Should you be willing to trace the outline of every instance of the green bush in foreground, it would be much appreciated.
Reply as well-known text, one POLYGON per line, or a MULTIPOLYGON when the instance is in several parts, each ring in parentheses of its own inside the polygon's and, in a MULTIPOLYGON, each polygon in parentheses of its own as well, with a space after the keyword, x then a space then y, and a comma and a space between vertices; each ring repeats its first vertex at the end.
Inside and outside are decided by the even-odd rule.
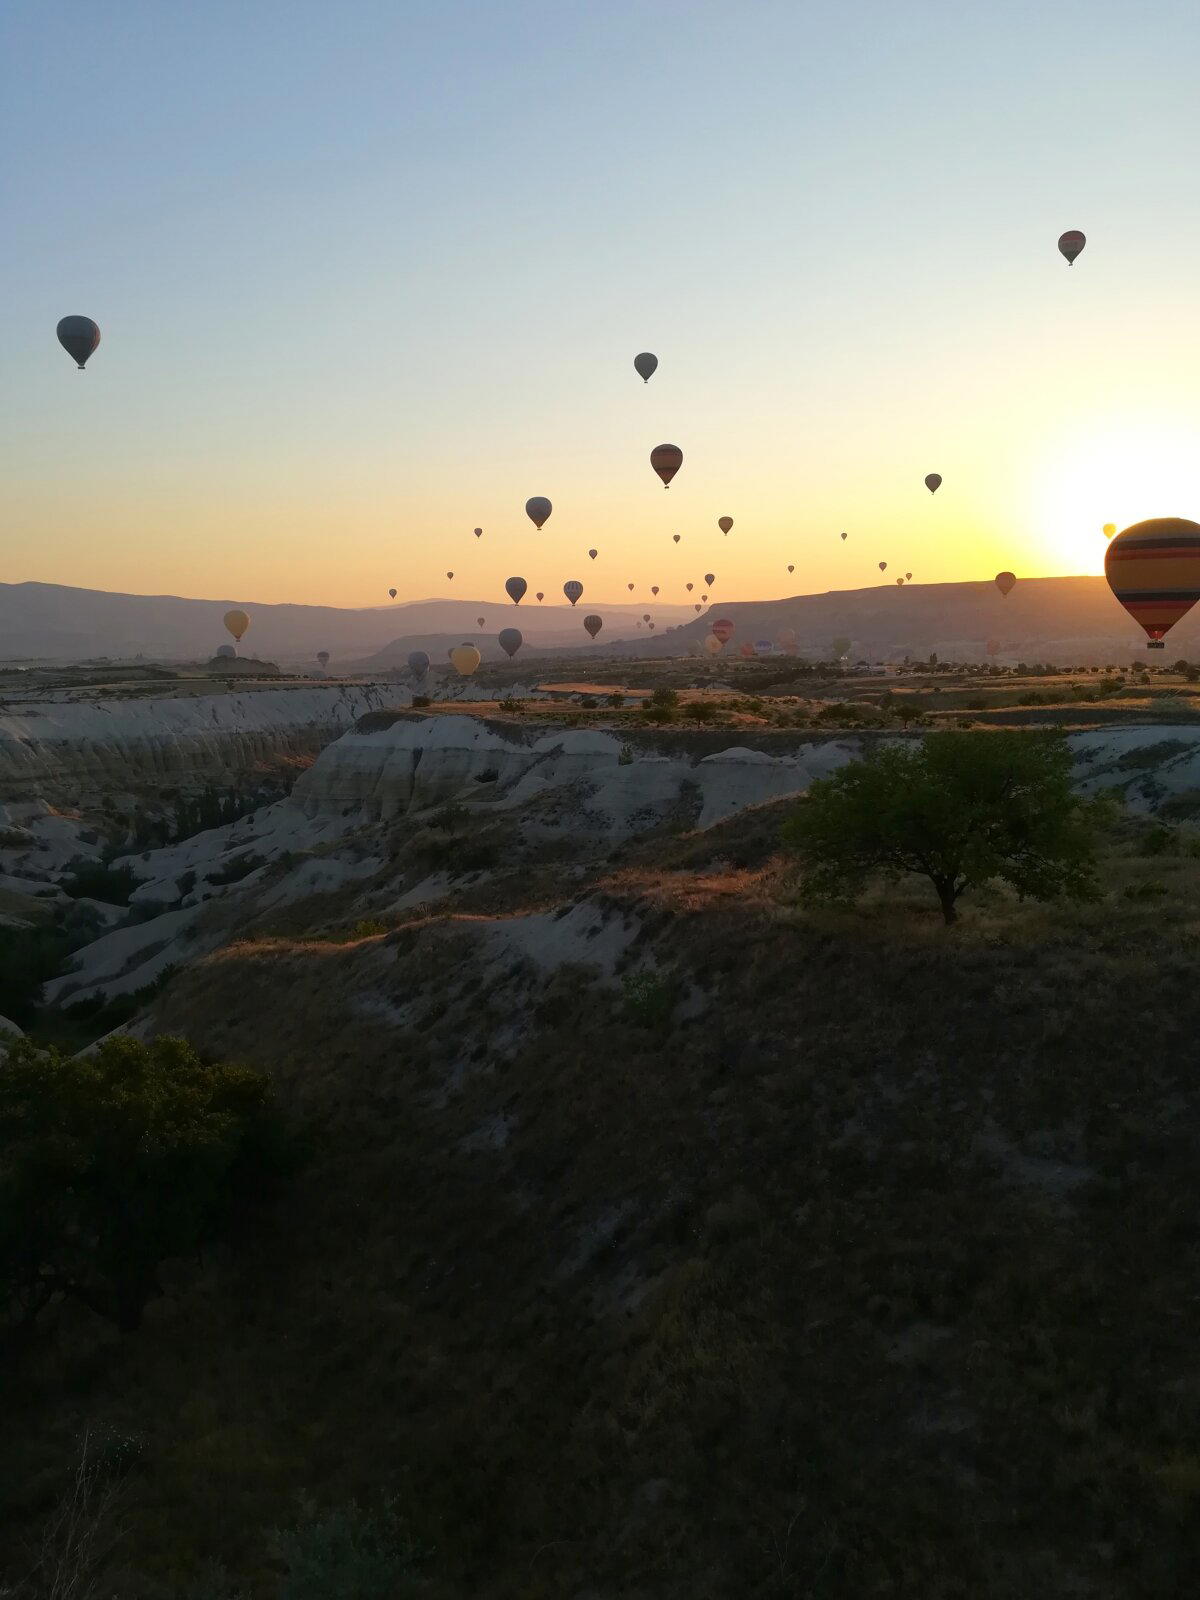
POLYGON ((238 1066, 205 1064, 185 1040, 163 1036, 147 1044, 126 1036, 107 1039, 88 1057, 70 1056, 23 1038, 9 1048, 0 1077, 0 1326, 11 1335, 25 1334, 45 1309, 63 1298, 78 1301, 126 1332, 138 1328, 147 1302, 159 1292, 158 1273, 163 1261, 195 1252, 225 1229, 282 1165, 283 1147, 266 1078, 238 1066))
POLYGON ((933 733, 917 746, 887 746, 811 785, 805 800, 784 829, 784 842, 802 861, 805 896, 820 900, 853 899, 873 877, 926 876, 935 888, 946 924, 955 922, 957 899, 972 886, 999 878, 1025 897, 1042 900, 1060 896, 1089 897, 1095 894, 1093 810, 1071 788, 1071 755, 1060 734, 1006 731, 983 733, 933 733))

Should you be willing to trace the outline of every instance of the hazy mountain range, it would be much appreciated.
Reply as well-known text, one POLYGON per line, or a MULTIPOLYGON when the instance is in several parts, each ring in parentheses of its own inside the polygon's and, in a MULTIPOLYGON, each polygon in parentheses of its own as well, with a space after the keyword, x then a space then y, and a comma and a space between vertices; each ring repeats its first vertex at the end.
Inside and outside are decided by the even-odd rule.
MULTIPOLYGON (((533 650, 660 656, 698 645, 718 615, 734 622, 737 641, 777 638, 793 629, 801 652, 826 655, 834 638, 850 638, 854 652, 876 658, 937 653, 948 659, 981 659, 991 639, 999 656, 1092 663, 1146 659, 1143 637, 1099 577, 1023 579, 1006 599, 989 583, 892 585, 749 602, 713 603, 697 618, 692 606, 655 604, 648 595, 620 605, 581 600, 577 608, 547 603, 440 599, 360 609, 122 594, 37 583, 0 586, 0 659, 11 661, 146 657, 171 662, 204 660, 228 640, 222 616, 235 605, 250 613, 251 627, 239 651, 292 665, 309 664, 320 649, 331 652, 331 670, 398 667, 412 647, 439 653, 463 639, 474 639, 489 659, 498 656, 495 638, 502 627, 517 626, 533 650), (606 620, 595 646, 583 632, 583 617, 593 609, 606 620), (655 633, 636 626, 647 611, 657 624, 655 633)), ((1160 660, 1200 656, 1200 608, 1172 631, 1160 660)))

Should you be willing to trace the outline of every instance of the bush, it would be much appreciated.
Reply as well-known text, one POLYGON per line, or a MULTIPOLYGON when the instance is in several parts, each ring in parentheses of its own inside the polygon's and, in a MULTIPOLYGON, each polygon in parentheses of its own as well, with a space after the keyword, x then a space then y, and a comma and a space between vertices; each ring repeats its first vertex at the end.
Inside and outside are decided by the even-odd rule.
POLYGON ((648 971, 630 975, 624 979, 622 987, 625 1010, 630 1020, 643 1027, 661 1029, 669 1024, 676 1005, 676 985, 670 981, 648 971))
POLYGON ((210 885, 219 886, 240 882, 266 864, 264 858, 249 852, 243 855, 232 858, 224 867, 207 874, 207 881, 210 885))
POLYGON ((1024 898, 1094 897, 1094 811, 1071 790, 1071 754, 1061 735, 1009 731, 993 733, 943 732, 929 735, 920 745, 885 747, 811 785, 806 798, 784 830, 784 840, 804 865, 804 893, 814 899, 850 899, 873 877, 894 878, 911 873, 927 877, 935 888, 946 924, 956 921, 956 901, 967 888, 995 878, 1006 882, 1024 898))
POLYGON ((29 1022, 41 1001, 43 983, 60 974, 71 946, 68 935, 59 928, 30 928, 12 929, 0 927, 0 1014, 22 1027, 29 1022))
POLYGON ((710 701, 695 702, 688 706, 687 712, 691 719, 700 723, 711 723, 718 717, 718 707, 710 701))
POLYGON ((417 1569, 424 1555, 390 1501, 385 1501, 377 1511, 362 1511, 356 1504, 319 1514, 306 1505, 303 1520, 289 1530, 277 1532, 275 1542, 286 1572, 280 1593, 281 1600, 399 1600, 416 1592, 417 1569))
POLYGON ((71 870, 70 874, 62 879, 61 886, 64 892, 73 898, 91 898, 113 905, 128 905, 133 891, 137 888, 140 881, 129 866, 114 868, 98 862, 81 864, 71 870))
POLYGON ((679 705, 679 693, 674 689, 667 686, 661 686, 654 689, 650 698, 650 705, 663 710, 675 710, 679 705))
POLYGON ((283 1165, 283 1147, 266 1078, 245 1068, 206 1064, 185 1040, 163 1036, 148 1044, 123 1036, 106 1039, 87 1057, 70 1056, 23 1038, 10 1047, 0 1079, 0 1319, 12 1334, 25 1335, 48 1305, 71 1298, 127 1332, 139 1328, 147 1302, 159 1293, 158 1268, 169 1258, 193 1254, 239 1217, 283 1165))
POLYGON ((425 695, 413 695, 411 702, 412 708, 417 709, 426 708, 432 704, 431 696, 425 695))

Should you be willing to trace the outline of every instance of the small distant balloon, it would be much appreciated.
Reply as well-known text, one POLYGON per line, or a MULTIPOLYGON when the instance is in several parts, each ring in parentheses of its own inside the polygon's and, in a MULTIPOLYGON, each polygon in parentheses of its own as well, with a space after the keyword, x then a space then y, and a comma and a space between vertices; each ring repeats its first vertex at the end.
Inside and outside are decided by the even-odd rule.
POLYGON ((652 621, 648 621, 648 626, 650 631, 654 631, 657 625, 652 621))
POLYGON ((905 581, 903 577, 898 577, 895 581, 897 586, 903 586, 905 581))
POLYGON ((701 603, 694 603, 694 610, 697 614, 701 612, 702 608, 701 603))
POLYGON ((1073 265, 1075 259, 1080 255, 1086 244, 1086 237, 1081 230, 1068 230, 1061 235, 1058 240, 1058 249, 1069 265, 1073 265))
POLYGON ((709 588, 715 584, 715 575, 712 573, 708 573, 704 575, 704 582, 709 588))
POLYGON ((704 649, 711 655, 715 655, 719 653, 723 650, 723 640, 719 637, 710 634, 704 641, 704 649))
POLYGON ((906 581, 911 581, 912 577, 912 573, 908 571, 905 575, 906 581))
POLYGON ((647 384, 659 365, 657 356, 649 352, 643 352, 634 357, 635 369, 647 384))
POLYGON ((537 592, 535 597, 539 603, 544 600, 544 592, 537 592))
POLYGON ((510 627, 500 630, 498 637, 498 643, 509 658, 513 657, 523 644, 523 636, 519 630, 510 627))
POLYGON ((525 508, 527 515, 540 531, 552 512, 552 503, 548 498, 541 496, 535 496, 527 500, 525 508))
POLYGON ((485 618, 481 616, 477 618, 477 627, 483 628, 485 624, 485 618))
POLYGON ((505 590, 515 604, 519 604, 527 590, 527 581, 523 578, 518 576, 508 578, 505 583, 505 590))
POLYGON ((57 337, 64 350, 75 360, 79 370, 84 370, 86 363, 99 344, 101 335, 98 325, 89 317, 78 315, 70 315, 62 318, 57 325, 57 337))
POLYGON ((701 598, 702 602, 706 603, 708 598, 707 594, 702 594, 701 598))
POLYGON ((446 577, 448 580, 452 580, 454 576, 454 572, 451 570, 446 571, 446 577))
POLYGON ((244 610, 238 609, 232 609, 224 615, 224 626, 236 641, 240 641, 250 625, 250 618, 244 610))
POLYGON ((1015 574, 1009 571, 1003 571, 997 574, 994 581, 1001 594, 1005 596, 1013 589, 1017 580, 1015 574))
POLYGON ((430 658, 426 651, 417 649, 409 653, 407 659, 408 665, 418 681, 422 681, 428 670, 430 663, 430 658))
POLYGON ((563 591, 573 608, 583 593, 583 584, 575 580, 570 580, 563 584, 563 591))
POLYGON ((483 529, 478 527, 473 530, 474 531, 474 535, 477 539, 482 537, 483 529))
POLYGON ((650 613, 643 614, 643 622, 650 622, 650 615, 650 613))
POLYGON ((388 591, 390 598, 395 599, 398 591, 394 588, 390 588, 388 591))
POLYGON ((840 538, 843 542, 847 540, 848 536, 847 531, 842 531, 840 534, 840 538))
POLYGON ((594 560, 597 558, 598 552, 595 548, 589 549, 588 554, 590 559, 594 560))
POLYGON ((886 571, 888 563, 885 561, 880 561, 878 564, 878 569, 882 572, 886 571))
POLYGON ((651 587, 651 592, 653 596, 657 597, 660 591, 659 586, 655 585, 651 587))
POLYGON ((789 564, 787 567, 787 571, 789 574, 793 574, 795 569, 793 564, 789 564))
POLYGON ((330 652, 323 650, 318 652, 316 658, 319 664, 322 668, 326 667, 330 659, 330 652))
POLYGON ((673 541, 677 544, 680 542, 681 536, 678 534, 673 534, 673 541))
POLYGON ((940 474, 936 473, 931 473, 926 476, 924 480, 926 486, 931 494, 935 493, 942 483, 942 478, 940 474))
POLYGON ((590 636, 593 640, 603 627, 603 620, 599 615, 593 614, 588 614, 583 620, 583 626, 590 636))
POLYGON ((734 524, 732 517, 726 516, 721 516, 718 520, 718 527, 726 536, 734 524))
POLYGON ((634 589, 635 585, 632 581, 627 584, 627 588, 631 593, 634 589))
POLYGON ((755 654, 760 657, 768 656, 773 653, 773 645, 771 640, 757 640, 754 645, 755 654))
POLYGON ((1103 533, 1106 539, 1111 539, 1117 531, 1115 523, 1107 523, 1103 525, 1103 533))
POLYGON ((478 667, 482 659, 480 653, 476 647, 465 643, 450 650, 450 659, 457 672, 462 676, 471 675, 478 667))
POLYGON ((650 461, 652 468, 661 479, 665 488, 669 488, 670 483, 682 465, 683 454, 680 448, 672 444, 662 444, 651 450, 650 461))

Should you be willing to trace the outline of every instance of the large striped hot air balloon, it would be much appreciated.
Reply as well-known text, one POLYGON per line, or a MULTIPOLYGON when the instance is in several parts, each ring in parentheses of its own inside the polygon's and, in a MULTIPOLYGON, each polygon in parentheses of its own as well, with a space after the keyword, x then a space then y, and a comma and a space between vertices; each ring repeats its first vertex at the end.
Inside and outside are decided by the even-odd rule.
POLYGON ((1200 524, 1181 518, 1157 518, 1134 524, 1115 536, 1106 548, 1105 575, 1116 598, 1148 635, 1148 648, 1164 649, 1163 636, 1200 600, 1200 524))
POLYGON ((669 488, 670 483, 682 464, 683 454, 678 446, 671 444, 662 444, 655 447, 650 453, 650 462, 653 469, 663 482, 665 488, 669 488))
POLYGON ((732 637, 735 630, 734 623, 728 619, 718 619, 712 623, 711 632, 724 644, 732 637))
POLYGON ((1083 232, 1079 230, 1068 230, 1059 237, 1058 244, 1059 251, 1067 261, 1068 265, 1073 265, 1074 260, 1079 256, 1086 244, 1086 238, 1083 232))

